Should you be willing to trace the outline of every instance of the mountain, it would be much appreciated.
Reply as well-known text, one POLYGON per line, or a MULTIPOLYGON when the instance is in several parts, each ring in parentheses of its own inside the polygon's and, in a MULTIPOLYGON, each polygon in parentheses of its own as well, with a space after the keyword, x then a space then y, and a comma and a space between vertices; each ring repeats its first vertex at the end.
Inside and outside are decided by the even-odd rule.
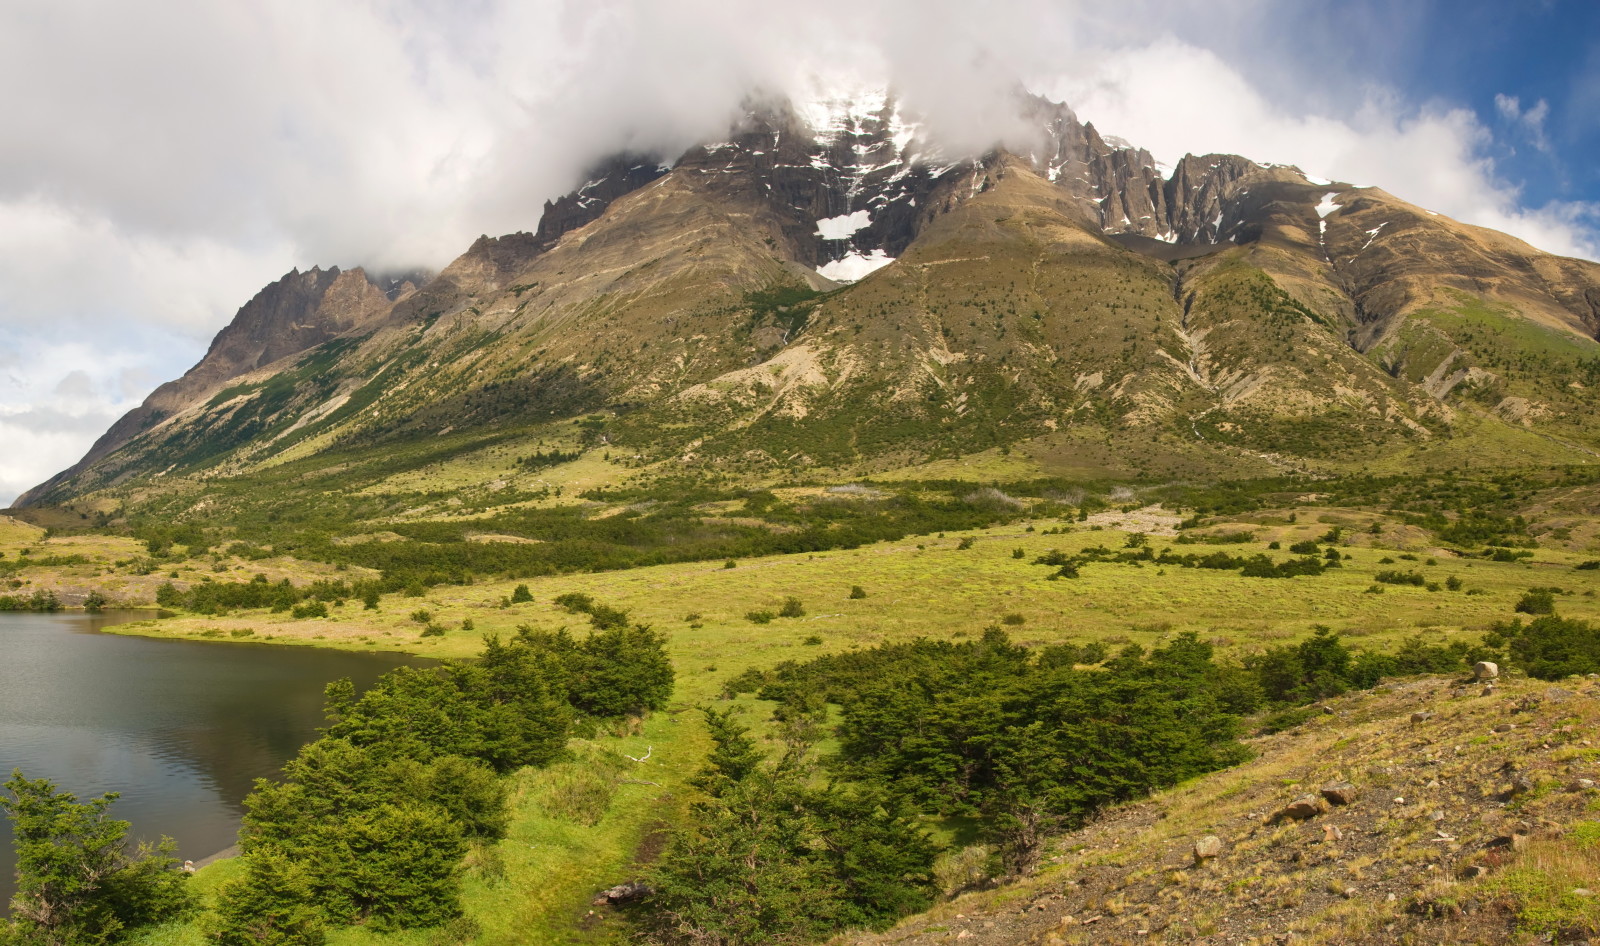
POLYGON ((507 471, 466 462, 491 444, 601 446, 642 470, 756 477, 801 471, 843 478, 997 450, 1036 471, 1131 477, 1590 462, 1600 446, 1600 264, 1545 254, 1511 237, 1447 219, 1388 194, 1230 155, 1185 156, 1174 168, 1078 119, 1068 107, 1019 92, 1014 106, 1036 138, 975 158, 947 154, 886 89, 846 89, 803 102, 757 95, 727 137, 670 157, 621 153, 598 163, 580 188, 548 204, 535 232, 481 238, 434 277, 383 288, 359 270, 292 272, 247 303, 197 366, 115 424, 80 463, 25 495, 18 505, 108 503, 239 482, 287 463, 341 469, 367 462, 381 480, 409 449, 430 463, 458 462, 468 488, 506 482, 507 471))

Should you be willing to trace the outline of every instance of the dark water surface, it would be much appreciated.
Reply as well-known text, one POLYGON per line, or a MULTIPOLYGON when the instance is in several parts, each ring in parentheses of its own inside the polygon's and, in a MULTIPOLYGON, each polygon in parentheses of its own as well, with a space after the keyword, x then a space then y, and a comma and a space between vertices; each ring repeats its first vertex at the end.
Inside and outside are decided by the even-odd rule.
MULTIPOLYGON (((98 633, 99 627, 152 617, 149 612, 66 613, 0 613, 0 781, 19 768, 28 778, 47 778, 84 801, 111 790, 122 793, 110 815, 132 822, 129 838, 155 840, 164 834, 177 840, 180 858, 201 860, 235 843, 243 799, 257 777, 273 777, 322 724, 323 689, 328 682, 347 676, 361 689, 395 666, 423 661, 405 655, 352 653, 301 647, 147 639, 98 633)), ((9 820, 0 818, 0 914, 14 887, 14 852, 9 820)))

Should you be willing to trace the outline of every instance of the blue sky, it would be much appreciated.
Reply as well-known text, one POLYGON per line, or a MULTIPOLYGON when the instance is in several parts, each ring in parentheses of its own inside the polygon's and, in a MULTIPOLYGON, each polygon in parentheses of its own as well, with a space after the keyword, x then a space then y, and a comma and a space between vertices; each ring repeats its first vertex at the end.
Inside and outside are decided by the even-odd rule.
POLYGON ((253 5, 196 0, 12 0, 0 5, 0 86, 10 93, 0 133, 0 504, 75 461, 116 417, 192 364, 245 300, 295 266, 441 267, 479 235, 534 229, 544 200, 570 188, 588 161, 619 147, 674 147, 721 134, 749 87, 791 89, 805 72, 839 68, 890 75, 899 90, 969 142, 993 141, 1017 76, 1169 163, 1187 152, 1232 152, 1352 183, 1374 185, 1457 219, 1507 231, 1551 251, 1600 259, 1600 0, 1115 0, 830 0, 787 5, 758 0, 282 0, 253 5))
POLYGON ((1403 2, 1360 1, 1348 3, 1285 2, 1267 18, 1286 38, 1311 39, 1310 61, 1295 55, 1287 62, 1276 56, 1253 59, 1248 50, 1217 36, 1217 46, 1246 72, 1265 84, 1284 78, 1285 69, 1298 73, 1282 85, 1289 90, 1304 89, 1305 105, 1337 108, 1350 101, 1349 92, 1366 76, 1418 104, 1433 101, 1471 108, 1495 134, 1486 150, 1503 179, 1521 189, 1527 204, 1538 207, 1552 200, 1600 201, 1600 3, 1590 0, 1409 0, 1403 2), (1343 88, 1319 89, 1314 80, 1320 61, 1343 88))

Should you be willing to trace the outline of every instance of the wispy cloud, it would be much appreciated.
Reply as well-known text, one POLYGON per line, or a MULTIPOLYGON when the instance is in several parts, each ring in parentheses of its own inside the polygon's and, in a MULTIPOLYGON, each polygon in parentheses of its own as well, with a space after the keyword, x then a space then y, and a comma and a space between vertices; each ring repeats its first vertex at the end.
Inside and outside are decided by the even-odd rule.
POLYGON ((1549 115, 1550 107, 1546 100, 1540 99, 1531 107, 1523 110, 1519 97, 1497 92, 1495 99, 1496 110, 1503 119, 1519 129, 1536 149, 1547 154, 1553 151, 1545 129, 1545 122, 1549 115))

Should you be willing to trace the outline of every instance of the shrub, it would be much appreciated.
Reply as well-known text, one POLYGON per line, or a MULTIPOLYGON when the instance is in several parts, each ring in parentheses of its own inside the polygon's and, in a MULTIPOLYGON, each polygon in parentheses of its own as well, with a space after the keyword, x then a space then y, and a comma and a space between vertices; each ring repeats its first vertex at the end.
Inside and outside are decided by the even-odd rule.
POLYGON ((1458 576, 1452 575, 1446 578, 1445 587, 1449 590, 1454 591, 1458 591, 1462 588, 1463 584, 1462 580, 1458 576))
POLYGON ((1545 589, 1530 589, 1521 598, 1513 608, 1516 612, 1534 615, 1550 615, 1554 613, 1555 609, 1553 592, 1545 589))
POLYGON ((446 631, 443 625, 433 622, 429 622, 420 633, 420 637, 441 637, 445 635, 446 631))
POLYGON ((1575 570, 1595 570, 1600 569, 1600 560, 1588 560, 1574 566, 1575 570))
POLYGON ((771 623, 775 619, 776 614, 769 610, 753 610, 746 613, 745 618, 752 623, 763 625, 771 623))
POLYGON ((432 620, 433 616, 431 612, 425 609, 418 609, 409 616, 411 621, 421 624, 427 624, 432 620))
POLYGON ((297 619, 322 618, 328 618, 328 612, 326 604, 321 601, 313 600, 293 606, 291 610, 292 616, 297 619))
POLYGON ((143 845, 130 857, 125 839, 130 823, 108 817, 108 809, 118 796, 113 793, 80 805, 71 793, 57 793, 51 781, 26 779, 19 770, 3 785, 9 795, 0 795, 0 805, 12 821, 16 859, 16 892, 12 900, 12 925, 8 931, 0 927, 0 938, 20 944, 88 944, 120 939, 119 933, 188 915, 196 905, 185 875, 176 870, 173 841, 164 838, 158 846, 143 845))
POLYGON ((623 627, 628 624, 629 616, 628 612, 604 605, 596 604, 589 613, 591 623, 596 629, 605 630, 623 627))
POLYGON ((526 584, 519 584, 514 589, 510 598, 511 604, 529 603, 534 600, 530 590, 526 584))
POLYGON ((554 604, 569 613, 588 613, 594 608, 594 599, 590 595, 577 592, 570 592, 556 596, 553 600, 554 604))
POLYGON ((1025 549, 1019 547, 1012 550, 1011 557, 1014 559, 1024 559, 1026 555, 1025 549))
POLYGON ((1427 581, 1424 575, 1414 571, 1403 572, 1396 570, 1384 570, 1375 574, 1374 579, 1377 583, 1399 585, 1409 585, 1419 587, 1425 586, 1427 581))
POLYGON ((1292 553, 1302 555, 1313 555, 1320 554, 1322 550, 1319 544, 1316 541, 1310 540, 1293 543, 1288 549, 1292 553))
POLYGON ((803 605, 800 599, 792 597, 786 597, 778 613, 779 617, 792 618, 797 618, 803 616, 805 612, 803 605))
POLYGON ((1001 623, 1008 626, 1020 626, 1026 623, 1026 617, 1020 613, 1008 613, 1002 617, 1001 623))
POLYGON ((1524 625, 1520 619, 1507 624, 1498 624, 1483 638, 1488 646, 1505 649, 1507 663, 1538 679, 1555 680, 1574 674, 1600 673, 1600 627, 1585 621, 1544 614, 1524 625))
POLYGON ((222 885, 218 893, 215 911, 204 924, 206 933, 220 946, 321 946, 327 941, 322 913, 313 904, 309 868, 279 855, 267 853, 247 858, 245 876, 222 885))
POLYGON ((733 559, 729 559, 725 561, 723 568, 726 569, 734 569, 737 565, 737 561, 733 559))
POLYGON ((857 600, 866 598, 867 594, 861 585, 853 585, 848 596, 850 599, 857 600))
POLYGON ((806 646, 820 646, 823 642, 823 638, 819 635, 812 634, 805 638, 802 643, 806 646))
POLYGON ((972 548, 974 544, 974 539, 969 536, 968 537, 964 537, 958 541, 957 550, 967 550, 972 548))

